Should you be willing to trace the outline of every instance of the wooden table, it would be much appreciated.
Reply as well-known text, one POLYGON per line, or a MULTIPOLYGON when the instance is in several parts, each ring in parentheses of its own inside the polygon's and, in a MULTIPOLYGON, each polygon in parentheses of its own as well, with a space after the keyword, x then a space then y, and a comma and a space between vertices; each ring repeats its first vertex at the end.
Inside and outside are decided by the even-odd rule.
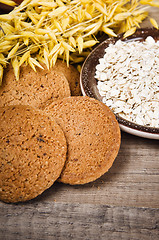
MULTIPOLYGON (((100 239, 107 240, 159 240, 159 141, 136 137, 123 132, 121 148, 118 156, 109 172, 96 181, 92 183, 81 186, 70 186, 59 183, 55 183, 49 190, 45 191, 42 195, 35 199, 26 203, 14 204, 7 204, 0 202, 0 240, 24 240, 29 239, 46 240, 65 240, 69 239, 96 240, 100 239)), ((159 9, 151 9, 151 16, 155 17, 159 23, 159 9)), ((149 26, 148 21, 145 21, 142 26, 149 26)))

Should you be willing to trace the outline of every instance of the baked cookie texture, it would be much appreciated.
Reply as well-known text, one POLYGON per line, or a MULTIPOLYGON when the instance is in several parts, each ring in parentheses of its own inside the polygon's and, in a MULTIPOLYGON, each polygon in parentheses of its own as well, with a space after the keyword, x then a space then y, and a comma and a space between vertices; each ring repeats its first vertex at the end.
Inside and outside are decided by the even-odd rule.
POLYGON ((58 181, 69 184, 84 184, 95 180, 107 172, 112 165, 118 153, 120 146, 121 138, 120 133, 120 129, 117 121, 114 115, 110 109, 104 104, 92 98, 80 96, 76 97, 71 97, 59 100, 53 103, 46 108, 46 111, 53 116, 61 127, 64 132, 66 138, 68 150, 67 155, 67 159, 64 167, 60 177, 58 181))
POLYGON ((63 168, 66 158, 67 146, 65 137, 59 125, 54 120, 52 117, 45 114, 40 110, 32 108, 29 106, 9 106, 0 108, 0 200, 7 202, 13 202, 26 201, 34 198, 50 187, 59 176, 63 168))
POLYGON ((0 107, 11 105, 29 105, 38 108, 43 109, 52 102, 59 99, 70 96, 70 89, 69 84, 66 78, 63 73, 58 72, 52 69, 48 70, 46 69, 44 70, 39 68, 38 67, 36 73, 30 66, 22 65, 20 69, 20 78, 18 82, 16 79, 11 64, 6 68, 4 73, 4 77, 2 85, 0 88, 0 107))
POLYGON ((71 65, 67 66, 66 62, 63 61, 59 59, 56 62, 55 66, 52 68, 54 69, 58 72, 63 73, 67 80, 68 80, 71 92, 71 96, 77 96, 82 95, 80 85, 80 75, 78 71, 74 66, 70 64, 71 65))

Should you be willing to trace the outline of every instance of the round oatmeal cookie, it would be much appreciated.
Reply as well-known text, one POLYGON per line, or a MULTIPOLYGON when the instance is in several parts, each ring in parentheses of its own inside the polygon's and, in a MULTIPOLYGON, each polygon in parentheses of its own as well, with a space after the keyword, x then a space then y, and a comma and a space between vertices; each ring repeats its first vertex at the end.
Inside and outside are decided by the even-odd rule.
POLYGON ((70 64, 69 67, 67 66, 66 62, 63 61, 58 59, 54 67, 52 68, 59 72, 63 73, 67 80, 68 80, 71 92, 72 97, 73 96, 77 96, 81 95, 80 80, 80 75, 78 71, 74 66, 70 64))
POLYGON ((0 89, 0 107, 8 105, 29 105, 38 108, 44 109, 48 105, 55 100, 70 96, 70 89, 69 84, 66 78, 63 73, 58 72, 52 69, 48 70, 46 69, 44 70, 39 68, 38 67, 36 73, 30 66, 22 65, 20 69, 20 77, 19 81, 16 80, 11 63, 6 70, 5 68, 3 83, 0 89))
POLYGON ((112 165, 118 153, 120 146, 120 129, 117 121, 114 115, 110 109, 104 104, 92 98, 80 96, 78 97, 71 97, 56 101, 46 108, 46 111, 50 113, 55 118, 57 122, 61 127, 64 132, 66 138, 68 150, 67 153, 67 159, 64 168, 60 177, 58 180, 61 182, 71 184, 84 184, 95 180, 104 174, 112 165))
POLYGON ((59 176, 63 168, 66 158, 67 147, 65 138, 63 132, 60 127, 51 116, 44 114, 42 110, 35 109, 29 106, 24 106, 20 105, 18 106, 8 106, 0 108, 0 200, 7 202, 23 202, 34 198, 50 187, 59 176))

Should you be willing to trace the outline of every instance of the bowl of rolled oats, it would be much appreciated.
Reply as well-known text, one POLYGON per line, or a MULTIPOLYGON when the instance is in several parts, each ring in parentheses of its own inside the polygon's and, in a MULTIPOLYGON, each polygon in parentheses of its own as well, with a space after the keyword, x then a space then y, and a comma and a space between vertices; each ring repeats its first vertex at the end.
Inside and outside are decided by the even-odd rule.
POLYGON ((85 61, 82 67, 80 78, 81 89, 83 94, 97 99, 106 104, 114 113, 122 130, 131 134, 146 138, 159 139, 159 30, 153 28, 139 29, 131 36, 124 39, 122 34, 115 38, 111 38, 107 39, 98 45, 90 54, 85 61))

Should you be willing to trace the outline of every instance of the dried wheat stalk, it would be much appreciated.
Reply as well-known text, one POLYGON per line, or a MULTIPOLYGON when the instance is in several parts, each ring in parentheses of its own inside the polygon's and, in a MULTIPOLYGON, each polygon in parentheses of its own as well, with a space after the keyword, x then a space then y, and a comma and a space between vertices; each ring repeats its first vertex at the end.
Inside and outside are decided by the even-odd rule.
MULTIPOLYGON (((1 29, 0 34, 0 82, 2 82, 3 73, 3 69, 11 60, 17 81, 19 78, 19 74, 20 66, 24 63, 29 64, 36 72, 36 67, 41 67, 40 63, 44 63, 48 69, 56 63, 57 58, 65 59, 68 65, 70 61, 74 63, 82 62, 90 51, 91 47, 97 43, 96 34, 101 31, 110 36, 117 36, 118 33, 125 33, 125 38, 135 32, 137 27, 140 27, 140 23, 148 16, 147 7, 150 6, 159 7, 158 1, 146 0, 134 0, 130 1, 124 0, 119 1, 113 0, 40 0, 24 0, 21 4, 8 14, 0 15, 0 25, 1 29)), ((157 23, 154 18, 149 18, 151 23, 155 28, 159 28, 157 23)), ((3 3, 14 6, 14 2, 10 0, 3 0, 3 3)))

